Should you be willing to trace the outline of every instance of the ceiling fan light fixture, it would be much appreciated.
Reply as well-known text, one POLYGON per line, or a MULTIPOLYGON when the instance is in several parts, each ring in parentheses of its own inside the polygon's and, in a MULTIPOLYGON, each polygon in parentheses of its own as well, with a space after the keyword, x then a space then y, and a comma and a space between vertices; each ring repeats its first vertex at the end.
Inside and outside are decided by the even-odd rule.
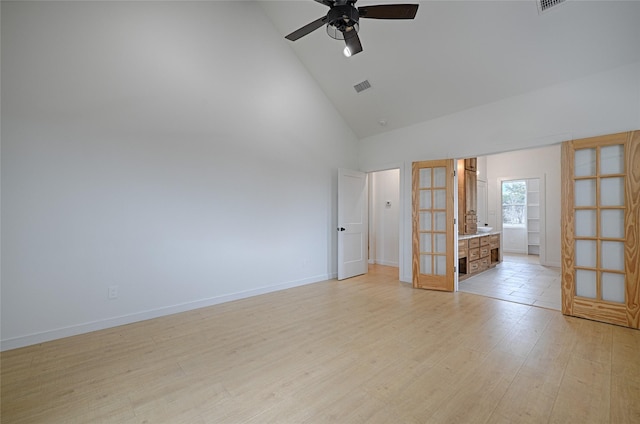
POLYGON ((331 38, 342 40, 355 36, 359 29, 359 14, 358 9, 353 6, 354 5, 348 5, 335 6, 328 11, 327 18, 327 33, 331 38))
POLYGON ((359 25, 357 22, 349 26, 342 28, 336 27, 331 24, 327 24, 327 33, 331 38, 339 40, 344 40, 356 36, 359 30, 359 25))

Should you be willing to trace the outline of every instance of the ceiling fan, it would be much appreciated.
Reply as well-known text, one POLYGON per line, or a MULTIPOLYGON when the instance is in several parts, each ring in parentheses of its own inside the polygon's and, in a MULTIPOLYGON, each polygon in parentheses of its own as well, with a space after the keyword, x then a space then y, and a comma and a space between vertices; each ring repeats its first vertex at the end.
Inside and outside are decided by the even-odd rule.
POLYGON ((357 0, 314 0, 329 7, 328 14, 302 27, 286 36, 288 40, 295 41, 326 24, 328 35, 335 39, 344 39, 346 44, 344 51, 345 56, 349 57, 363 51, 358 34, 360 18, 383 19, 414 19, 418 8, 418 4, 397 4, 375 5, 359 7, 354 6, 357 0))

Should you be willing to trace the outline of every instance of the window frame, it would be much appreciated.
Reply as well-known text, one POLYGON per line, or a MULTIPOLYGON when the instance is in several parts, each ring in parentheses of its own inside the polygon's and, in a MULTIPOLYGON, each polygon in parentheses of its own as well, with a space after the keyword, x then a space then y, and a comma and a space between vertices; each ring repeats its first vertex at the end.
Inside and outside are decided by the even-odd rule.
POLYGON ((511 180, 505 180, 501 181, 500 187, 500 191, 501 223, 503 228, 526 229, 528 225, 527 220, 528 216, 527 211, 528 204, 527 199, 527 183, 526 179, 515 179, 511 180), (524 191, 523 195, 524 199, 524 203, 518 203, 504 204, 504 188, 505 184, 512 184, 514 183, 522 183, 524 186, 524 191), (505 222, 505 206, 521 206, 523 211, 522 216, 522 223, 509 223, 505 222))

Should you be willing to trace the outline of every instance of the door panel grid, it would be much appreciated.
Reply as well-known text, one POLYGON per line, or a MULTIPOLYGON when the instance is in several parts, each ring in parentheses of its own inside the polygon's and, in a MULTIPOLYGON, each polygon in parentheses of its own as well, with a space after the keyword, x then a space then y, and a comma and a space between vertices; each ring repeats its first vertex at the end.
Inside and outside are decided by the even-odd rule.
POLYGON ((419 206, 421 218, 421 227, 419 231, 420 243, 419 247, 420 253, 420 274, 445 275, 446 269, 442 262, 442 258, 446 264, 446 181, 442 176, 447 170, 443 167, 425 168, 420 170, 419 188, 421 201, 419 206))
POLYGON ((437 161, 417 162, 413 164, 413 198, 414 234, 413 241, 414 259, 413 263, 414 287, 453 291, 453 160, 448 160, 437 161))
POLYGON ((640 208, 640 131, 567 142, 563 144, 563 197, 562 201, 563 255, 563 313, 638 328, 640 324, 640 284, 638 271, 640 231, 638 212, 640 208))
POLYGON ((624 234, 617 231, 617 237, 611 237, 616 230, 610 232, 609 228, 624 228, 624 209, 625 205, 624 192, 625 171, 624 166, 624 145, 617 145, 589 147, 575 150, 574 192, 576 225, 575 257, 576 275, 576 296, 619 303, 625 303, 624 292, 608 286, 614 281, 609 277, 603 279, 603 275, 608 276, 619 271, 624 280, 624 234), (604 217, 608 218, 605 222, 604 217))

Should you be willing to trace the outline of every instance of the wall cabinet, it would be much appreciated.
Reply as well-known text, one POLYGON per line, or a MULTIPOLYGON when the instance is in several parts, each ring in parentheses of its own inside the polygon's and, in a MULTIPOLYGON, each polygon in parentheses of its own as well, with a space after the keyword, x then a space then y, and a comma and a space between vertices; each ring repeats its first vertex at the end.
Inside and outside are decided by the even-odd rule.
POLYGON ((466 158, 468 159, 464 159, 464 162, 465 170, 476 172, 477 170, 477 158, 466 158))
POLYGON ((477 162, 476 158, 458 160, 457 168, 458 176, 458 210, 459 234, 477 234, 477 162))
POLYGON ((459 280, 462 280, 472 275, 494 267, 500 262, 500 233, 492 233, 487 235, 477 236, 459 239, 458 244, 458 262, 459 280))

